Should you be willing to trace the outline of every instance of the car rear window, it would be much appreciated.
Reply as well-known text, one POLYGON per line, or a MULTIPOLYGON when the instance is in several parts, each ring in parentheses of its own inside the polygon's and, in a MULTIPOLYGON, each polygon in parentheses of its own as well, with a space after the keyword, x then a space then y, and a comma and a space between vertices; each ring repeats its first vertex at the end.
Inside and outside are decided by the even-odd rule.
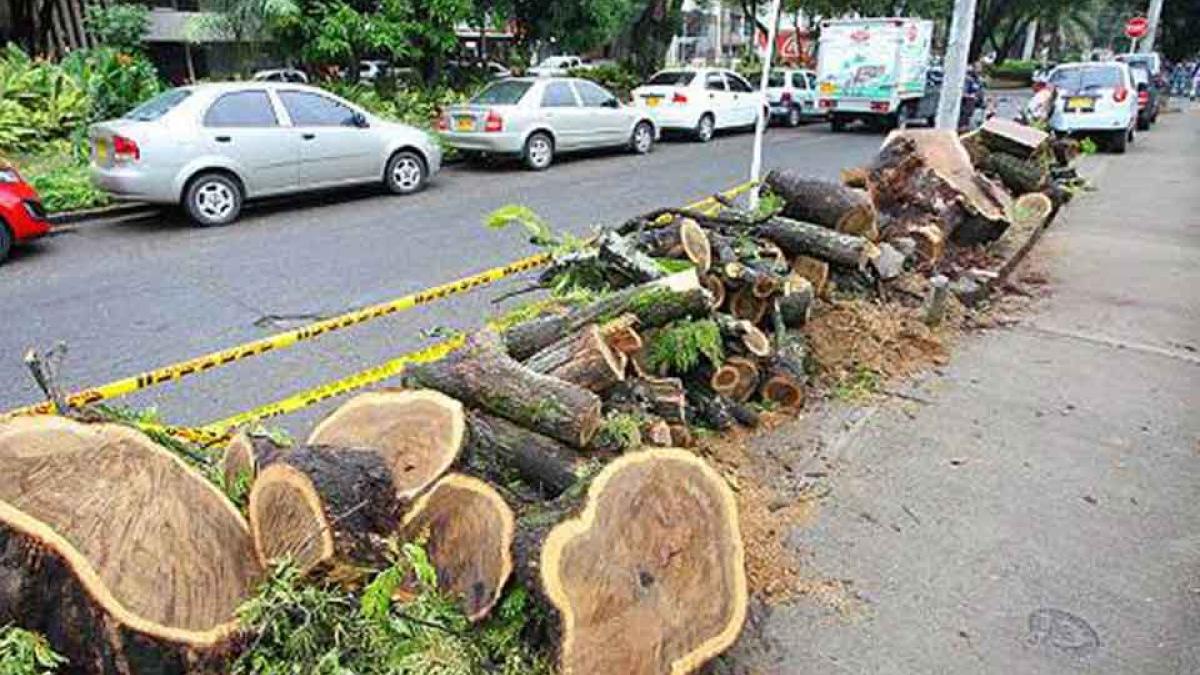
POLYGON ((514 105, 518 103, 532 86, 531 82, 513 80, 494 83, 488 86, 477 95, 471 99, 471 103, 485 105, 514 105))
POLYGON ((1073 91, 1081 91, 1089 89, 1114 88, 1121 85, 1121 74, 1119 68, 1108 66, 1087 66, 1081 67, 1059 69, 1050 76, 1050 83, 1057 87, 1073 91))
POLYGON ((185 89, 171 89, 141 104, 126 114, 123 118, 139 121, 150 121, 157 120, 191 95, 192 91, 185 89))
POLYGON ((681 71, 665 71, 656 74, 646 83, 649 85, 672 86, 687 86, 693 81, 695 74, 691 72, 681 71))
POLYGON ((768 79, 768 87, 776 88, 785 86, 785 74, 778 71, 774 71, 769 74, 768 79))

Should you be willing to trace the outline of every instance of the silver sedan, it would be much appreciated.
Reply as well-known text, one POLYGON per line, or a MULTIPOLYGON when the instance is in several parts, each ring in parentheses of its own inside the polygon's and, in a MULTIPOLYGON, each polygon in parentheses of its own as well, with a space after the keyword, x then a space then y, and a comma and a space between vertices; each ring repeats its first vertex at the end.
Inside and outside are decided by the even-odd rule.
POLYGON ((234 221, 246 199, 363 183, 380 183, 396 195, 417 192, 440 169, 442 154, 435 137, 415 128, 381 119, 322 89, 292 83, 247 82, 206 84, 169 90, 118 119, 97 123, 90 128, 92 182, 120 199, 166 204, 182 204, 192 219, 200 225, 220 225, 234 221))
POLYGON ((588 80, 552 77, 548 78, 510 78, 491 83, 466 104, 451 107, 439 118, 438 127, 447 144, 467 153, 520 156, 531 170, 543 170, 549 167, 557 153, 600 147, 626 147, 639 155, 650 152, 660 131, 647 111, 623 104, 606 89, 588 80))

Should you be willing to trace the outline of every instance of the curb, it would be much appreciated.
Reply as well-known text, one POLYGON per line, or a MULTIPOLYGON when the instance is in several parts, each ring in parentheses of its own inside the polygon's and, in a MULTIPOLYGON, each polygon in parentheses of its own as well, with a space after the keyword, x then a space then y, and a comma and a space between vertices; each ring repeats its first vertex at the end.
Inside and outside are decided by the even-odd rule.
POLYGON ((132 202, 97 208, 53 213, 48 215, 47 219, 53 226, 58 226, 77 223, 85 221, 137 215, 148 215, 158 211, 159 207, 153 205, 137 202, 132 202))

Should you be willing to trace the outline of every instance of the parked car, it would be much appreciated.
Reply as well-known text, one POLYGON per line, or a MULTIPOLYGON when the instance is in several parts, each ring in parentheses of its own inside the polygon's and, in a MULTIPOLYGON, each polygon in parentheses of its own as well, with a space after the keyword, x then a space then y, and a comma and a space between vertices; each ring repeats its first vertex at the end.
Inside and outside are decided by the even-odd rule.
POLYGON ((26 182, 15 168, 0 165, 0 262, 6 259, 12 248, 16 244, 27 242, 45 235, 51 230, 44 208, 34 188, 26 182))
POLYGON ((826 116, 817 106, 817 81, 815 72, 808 70, 775 69, 768 75, 768 87, 766 93, 772 120, 782 121, 791 127, 796 127, 806 119, 822 119, 826 116))
POLYGON ((1138 105, 1137 122, 1137 130, 1142 131, 1149 130, 1156 121, 1161 110, 1162 98, 1167 95, 1165 87, 1159 86, 1160 78, 1154 78, 1142 64, 1133 64, 1130 66, 1136 89, 1138 105))
POLYGON ((291 68, 281 68, 277 69, 261 70, 254 73, 252 77, 253 81, 285 82, 307 84, 309 80, 307 74, 302 70, 291 68))
POLYGON ((593 148, 623 146, 638 154, 650 153, 659 133, 653 119, 646 111, 623 104, 608 90, 588 80, 556 77, 546 78, 507 78, 491 83, 465 104, 450 107, 439 117, 438 128, 447 144, 467 153, 520 156, 529 169, 543 170, 549 167, 558 153, 593 148))
POLYGON ((1057 92, 1055 107, 1050 120, 1050 128, 1057 133, 1086 136, 1096 136, 1106 141, 1107 147, 1114 152, 1124 153, 1128 143, 1133 141, 1137 116, 1137 95, 1130 68, 1125 63, 1111 62, 1079 62, 1060 65, 1049 75, 1048 82, 1057 92))
POLYGON ((500 79, 512 77, 512 71, 506 66, 498 62, 489 60, 481 62, 480 61, 464 59, 465 60, 452 60, 447 62, 446 66, 448 70, 465 71, 472 71, 477 70, 486 73, 489 78, 494 79, 500 79))
POLYGON ((687 130, 700 142, 709 142, 717 129, 754 127, 760 115, 770 114, 766 98, 738 74, 728 70, 711 68, 688 68, 661 71, 650 78, 647 83, 633 90, 633 103, 653 114, 658 125, 665 130, 687 130))
POLYGON ((559 77, 569 75, 571 70, 590 67, 589 63, 580 57, 571 55, 550 56, 536 66, 529 68, 526 75, 537 77, 559 77))
POLYGON ((118 119, 101 122, 89 127, 92 182, 117 198, 163 204, 181 204, 198 225, 222 225, 236 219, 246 199, 378 181, 393 194, 418 192, 440 168, 442 154, 437 140, 419 129, 379 118, 326 91, 305 85, 269 82, 209 83, 168 90, 118 119))

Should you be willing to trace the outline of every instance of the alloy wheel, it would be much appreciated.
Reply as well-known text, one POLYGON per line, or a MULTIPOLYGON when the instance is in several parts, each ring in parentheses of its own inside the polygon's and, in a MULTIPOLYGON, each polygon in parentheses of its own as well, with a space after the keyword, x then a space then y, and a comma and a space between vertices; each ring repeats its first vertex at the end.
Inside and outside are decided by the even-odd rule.
POLYGON ((699 122, 697 130, 697 138, 702 142, 707 142, 712 139, 714 131, 714 122, 712 117, 708 115, 704 115, 699 122))
POLYGON ((545 168, 549 166, 552 160, 553 152, 551 141, 543 135, 537 135, 530 139, 528 146, 528 157, 530 165, 534 168, 539 169, 545 168))
POLYGON ((404 192, 410 192, 415 190, 421 185, 424 178, 424 169, 416 158, 409 156, 404 156, 394 163, 391 176, 393 183, 398 190, 404 192))
POLYGON ((637 153, 644 154, 650 151, 653 141, 653 134, 650 126, 645 123, 641 123, 635 128, 634 135, 634 148, 637 153))
POLYGON ((221 222, 227 219, 235 208, 237 199, 232 190, 225 183, 217 181, 207 181, 197 187, 193 199, 196 211, 207 219, 213 222, 221 222))
POLYGON ((801 119, 801 115, 799 110, 795 108, 791 108, 788 113, 787 123, 791 127, 795 127, 799 126, 801 119))

